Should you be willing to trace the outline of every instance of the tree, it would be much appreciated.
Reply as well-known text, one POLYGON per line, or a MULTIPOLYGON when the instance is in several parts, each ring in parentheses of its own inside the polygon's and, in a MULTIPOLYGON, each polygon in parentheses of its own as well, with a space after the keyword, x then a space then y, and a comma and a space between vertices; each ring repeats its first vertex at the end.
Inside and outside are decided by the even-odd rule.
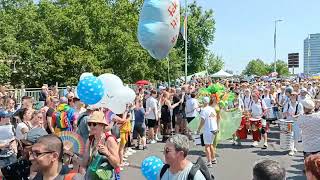
MULTIPOLYGON (((212 43, 214 39, 215 27, 215 21, 213 15, 213 10, 209 10, 203 11, 202 7, 198 6, 195 1, 188 5, 188 21, 187 26, 188 36, 187 40, 188 50, 188 74, 193 74, 197 72, 205 70, 205 60, 209 53, 208 46, 212 43)), ((177 48, 181 49, 181 53, 184 58, 184 39, 179 37, 177 44, 177 48)), ((181 20, 183 24, 183 17, 182 15, 181 20)), ((182 10, 183 15, 185 10, 182 10)), ((184 69, 184 67, 181 68, 184 69)))
POLYGON ((260 76, 267 75, 268 73, 268 65, 264 63, 264 61, 260 59, 253 59, 255 60, 251 60, 247 65, 244 71, 243 70, 243 74, 248 75, 255 75, 260 76))
MULTIPOLYGON (((18 56, 19 60, 16 64, 17 73, 11 73, 9 65, 0 65, 0 75, 2 82, 10 82, 14 85, 24 84, 28 87, 40 86, 44 83, 53 84, 57 82, 61 85, 76 85, 80 75, 84 72, 92 72, 96 75, 109 72, 118 75, 125 83, 132 83, 139 79, 158 80, 166 80, 168 75, 167 71, 168 67, 166 60, 158 61, 152 58, 140 45, 137 39, 137 30, 139 14, 144 0, 41 0, 37 3, 32 0, 2 0, 0 4, 0 54, 5 59, 12 55, 18 56)), ((213 40, 215 28, 212 10, 205 11, 195 3, 189 4, 188 37, 188 72, 192 73, 205 69, 204 61, 208 51, 207 47, 213 40)), ((183 40, 179 38, 177 45, 169 54, 170 66, 170 78, 174 79, 181 76, 184 69, 184 45, 183 40)))
MULTIPOLYGON (((279 75, 283 75, 285 76, 290 74, 289 70, 288 65, 285 61, 279 60, 277 60, 276 65, 276 70, 279 75)), ((270 73, 274 71, 274 63, 271 63, 268 68, 268 72, 270 73)))
POLYGON ((208 68, 208 73, 211 74, 215 73, 222 69, 224 65, 224 62, 221 56, 217 56, 212 53, 210 53, 206 56, 207 64, 208 62, 207 70, 208 68))

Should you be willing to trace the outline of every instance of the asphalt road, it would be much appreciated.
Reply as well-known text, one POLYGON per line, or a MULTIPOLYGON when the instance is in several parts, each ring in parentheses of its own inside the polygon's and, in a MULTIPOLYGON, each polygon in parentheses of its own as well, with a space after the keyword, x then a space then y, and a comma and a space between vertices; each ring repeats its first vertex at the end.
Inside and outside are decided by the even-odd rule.
MULTIPOLYGON (((277 126, 273 126, 269 135, 269 148, 264 150, 259 147, 251 147, 252 142, 250 139, 242 143, 242 146, 233 146, 230 141, 225 141, 218 145, 217 156, 218 162, 211 170, 215 177, 215 179, 222 180, 247 180, 252 179, 252 168, 255 162, 262 159, 273 159, 278 161, 287 171, 287 180, 306 180, 302 172, 303 168, 303 157, 301 144, 298 145, 298 150, 299 152, 292 157, 287 155, 287 152, 280 149, 279 132, 277 126)), ((129 167, 125 167, 121 174, 121 179, 125 180, 134 179, 144 180, 144 178, 140 170, 140 165, 144 158, 153 155, 157 156, 163 159, 163 151, 164 143, 158 143, 156 144, 148 145, 148 150, 142 150, 127 158, 130 165, 129 167)), ((195 162, 198 157, 201 156, 205 159, 205 154, 202 147, 192 145, 188 158, 192 161, 195 162)), ((259 145, 262 146, 262 141, 259 145)))

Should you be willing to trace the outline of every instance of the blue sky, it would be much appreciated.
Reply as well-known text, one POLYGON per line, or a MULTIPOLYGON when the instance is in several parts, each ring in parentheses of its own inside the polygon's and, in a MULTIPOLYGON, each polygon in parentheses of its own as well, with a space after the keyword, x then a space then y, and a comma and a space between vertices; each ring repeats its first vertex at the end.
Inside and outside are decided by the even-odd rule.
MULTIPOLYGON (((287 61, 287 54, 291 52, 300 52, 300 66, 299 70, 302 71, 303 55, 303 40, 308 37, 308 33, 320 33, 320 0, 196 0, 199 4, 207 9, 213 9, 215 13, 216 27, 215 39, 210 48, 215 54, 223 56, 225 63, 225 69, 229 69, 235 72, 241 72, 245 67, 249 60, 256 58, 260 58, 269 63, 273 61, 274 54, 273 48, 274 20, 277 19, 285 20, 278 25, 278 42, 277 46, 278 53, 277 57, 287 61)), ((188 0, 189 4, 193 1, 188 0)))

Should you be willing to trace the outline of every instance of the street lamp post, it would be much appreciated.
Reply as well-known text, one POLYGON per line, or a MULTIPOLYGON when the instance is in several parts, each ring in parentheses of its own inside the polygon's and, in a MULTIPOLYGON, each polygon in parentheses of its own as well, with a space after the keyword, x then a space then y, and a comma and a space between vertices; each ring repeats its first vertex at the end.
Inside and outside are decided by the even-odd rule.
POLYGON ((276 69, 277 53, 277 26, 278 22, 282 22, 284 20, 278 19, 280 20, 276 20, 274 21, 275 25, 274 38, 274 72, 277 72, 276 69))
POLYGON ((311 54, 310 45, 310 33, 308 36, 308 61, 307 72, 307 76, 311 75, 310 74, 310 58, 311 54))

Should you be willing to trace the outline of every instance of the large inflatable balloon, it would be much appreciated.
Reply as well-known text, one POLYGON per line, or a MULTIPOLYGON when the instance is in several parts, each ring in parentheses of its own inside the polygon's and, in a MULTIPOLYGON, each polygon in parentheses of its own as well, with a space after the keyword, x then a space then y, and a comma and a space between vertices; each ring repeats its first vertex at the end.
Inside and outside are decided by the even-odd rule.
POLYGON ((81 101, 86 104, 92 105, 97 103, 102 99, 104 95, 104 91, 102 81, 96 77, 94 76, 87 76, 80 80, 77 86, 77 94, 81 101))
POLYGON ((141 165, 141 171, 144 176, 147 180, 155 180, 157 179, 157 175, 160 171, 163 166, 163 163, 161 159, 155 156, 150 156, 143 160, 142 164, 141 165))
POLYGON ((118 91, 114 92, 111 96, 107 96, 106 98, 107 102, 107 108, 109 109, 116 114, 120 114, 124 113, 126 109, 126 105, 128 104, 128 100, 126 98, 126 91, 122 90, 124 89, 119 89, 118 91))
POLYGON ((103 74, 98 77, 102 82, 104 87, 105 95, 110 96, 113 94, 111 93, 118 91, 118 90, 123 88, 123 83, 121 79, 117 76, 113 74, 105 73, 107 74, 103 74))
POLYGON ((161 60, 167 56, 172 48, 175 46, 179 34, 180 26, 180 5, 179 0, 145 0, 141 11, 139 20, 138 29, 138 40, 142 47, 146 49, 153 58, 161 60))
POLYGON ((93 76, 93 74, 91 73, 86 72, 82 74, 81 73, 80 80, 84 79, 84 78, 89 76, 93 76))

